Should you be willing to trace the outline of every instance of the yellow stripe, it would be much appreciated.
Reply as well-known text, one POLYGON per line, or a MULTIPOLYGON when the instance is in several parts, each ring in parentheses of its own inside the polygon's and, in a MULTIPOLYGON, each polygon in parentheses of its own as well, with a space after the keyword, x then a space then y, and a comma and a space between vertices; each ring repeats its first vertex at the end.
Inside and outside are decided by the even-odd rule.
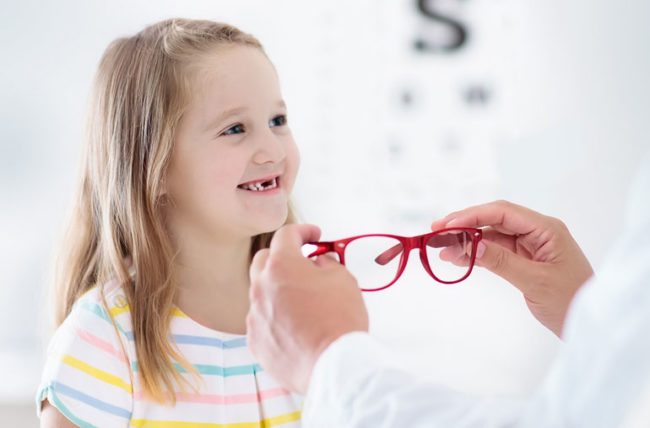
POLYGON ((281 425, 283 424, 300 420, 301 416, 301 411, 296 412, 279 416, 273 418, 269 418, 262 421, 263 428, 268 428, 281 425))
POLYGON ((187 315, 180 310, 180 309, 176 307, 172 309, 172 314, 173 316, 187 318, 187 315))
POLYGON ((230 423, 224 424, 190 422, 170 421, 138 420, 131 420, 131 426, 139 428, 188 428, 192 427, 211 428, 269 428, 300 420, 301 412, 296 412, 262 420, 258 422, 230 423))
MULTIPOLYGON (((120 307, 114 306, 109 309, 110 314, 115 317, 123 313, 128 312, 130 311, 130 307, 127 305, 128 306, 120 307)), ((177 308, 173 308, 172 310, 172 314, 173 316, 186 318, 188 316, 187 315, 177 308)))
POLYGON ((126 391, 132 394, 132 386, 124 381, 119 377, 89 365, 88 364, 69 355, 64 355, 62 361, 67 365, 86 373, 95 378, 109 384, 113 385, 126 391))
POLYGON ((113 307, 109 309, 110 314, 114 317, 126 312, 129 312, 130 310, 130 309, 128 305, 123 307, 113 307))

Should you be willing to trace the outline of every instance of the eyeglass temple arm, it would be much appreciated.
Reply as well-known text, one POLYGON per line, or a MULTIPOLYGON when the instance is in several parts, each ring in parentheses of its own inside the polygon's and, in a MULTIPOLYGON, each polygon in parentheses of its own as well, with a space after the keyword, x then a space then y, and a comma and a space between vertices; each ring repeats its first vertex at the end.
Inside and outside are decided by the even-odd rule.
POLYGON ((317 248, 311 253, 307 256, 309 258, 318 256, 334 251, 334 243, 332 242, 308 242, 309 245, 315 245, 317 248))
MULTIPOLYGON (((439 235, 429 238, 426 245, 433 248, 439 248, 446 247, 457 244, 458 242, 457 234, 442 234, 444 235, 439 235)), ((375 260, 376 263, 383 266, 391 261, 400 254, 403 250, 402 244, 397 244, 380 254, 375 260)))

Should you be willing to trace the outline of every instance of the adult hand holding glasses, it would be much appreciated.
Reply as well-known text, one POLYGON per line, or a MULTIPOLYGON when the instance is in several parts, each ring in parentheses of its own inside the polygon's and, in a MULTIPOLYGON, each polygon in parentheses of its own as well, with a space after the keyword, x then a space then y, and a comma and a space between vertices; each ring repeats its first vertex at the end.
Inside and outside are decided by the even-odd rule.
MULTIPOLYGON (((544 325, 557 335, 561 335, 568 308, 576 292, 593 274, 593 270, 589 262, 565 225, 559 220, 506 201, 496 201, 487 204, 475 206, 450 214, 444 218, 436 221, 431 226, 433 231, 441 228, 478 227, 483 228, 483 239, 478 244, 475 261, 476 265, 484 267, 507 280, 521 291, 532 314, 544 325)), ((446 259, 461 266, 467 264, 466 256, 455 259, 451 255, 446 259)))
POLYGON ((322 352, 337 338, 351 332, 368 330, 368 315, 355 279, 343 266, 328 256, 320 257, 314 262, 304 257, 300 248, 306 243, 320 238, 320 231, 315 225, 286 225, 276 232, 269 248, 257 251, 251 264, 250 310, 247 319, 247 334, 249 347, 266 370, 291 390, 304 393, 307 388, 313 367, 322 352))
MULTIPOLYGON (((405 265, 410 250, 419 249, 424 269, 431 268, 430 275, 440 282, 427 251, 434 250, 436 256, 461 266, 470 265, 475 257, 477 265, 485 267, 509 281, 523 292, 530 310, 546 326, 559 335, 561 331, 567 309, 575 292, 593 273, 589 263, 567 229, 560 221, 510 203, 494 202, 454 213, 432 224, 432 233, 409 238, 390 235, 373 235, 319 243, 320 232, 317 227, 308 225, 288 225, 277 231, 269 249, 261 250, 255 255, 251 267, 251 308, 246 322, 249 346, 264 368, 279 381, 294 391, 305 393, 307 389, 313 368, 320 356, 333 341, 350 332, 368 330, 368 320, 360 289, 364 288, 343 265, 328 257, 318 257, 315 262, 302 256, 301 247, 307 243, 316 243, 318 254, 337 253, 341 262, 350 263, 348 253, 353 247, 339 247, 341 243, 348 245, 354 241, 371 242, 370 238, 389 238, 393 240, 359 253, 373 265, 382 266, 401 260, 396 269, 389 269, 388 282, 375 284, 381 286, 395 282, 405 265), (484 227, 477 236, 477 227, 484 227)), ((466 278, 467 270, 461 269, 461 275, 448 282, 453 283, 466 278)))

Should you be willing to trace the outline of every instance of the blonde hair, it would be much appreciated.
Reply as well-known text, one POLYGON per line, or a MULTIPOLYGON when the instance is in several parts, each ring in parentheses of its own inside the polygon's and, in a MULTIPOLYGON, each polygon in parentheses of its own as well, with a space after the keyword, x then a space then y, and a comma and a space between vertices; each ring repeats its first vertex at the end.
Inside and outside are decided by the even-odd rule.
MULTIPOLYGON (((74 205, 72 217, 58 264, 55 292, 55 324, 60 325, 70 312, 76 300, 94 286, 116 279, 124 290, 130 308, 140 379, 145 393, 158 401, 175 400, 174 384, 185 382, 173 364, 178 361, 184 369, 193 369, 169 341, 169 329, 176 289, 172 267, 174 252, 161 215, 161 187, 172 153, 174 134, 190 96, 189 67, 200 56, 214 51, 215 47, 238 45, 264 50, 257 39, 229 25, 204 20, 170 19, 152 25, 133 36, 115 40, 107 48, 99 64, 92 95, 80 185, 74 205)), ((251 255, 261 248, 268 247, 272 232, 252 238, 251 255)), ((295 221, 293 212, 290 206, 287 223, 295 221)))

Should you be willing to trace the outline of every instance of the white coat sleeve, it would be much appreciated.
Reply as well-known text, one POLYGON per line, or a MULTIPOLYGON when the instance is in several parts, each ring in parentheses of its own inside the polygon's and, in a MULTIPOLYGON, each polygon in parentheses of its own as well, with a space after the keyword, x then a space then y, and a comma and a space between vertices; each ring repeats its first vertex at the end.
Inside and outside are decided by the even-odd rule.
POLYGON ((522 403, 514 400, 479 398, 456 392, 445 387, 420 381, 414 376, 387 361, 388 353, 376 340, 366 333, 355 332, 345 335, 329 346, 315 366, 303 413, 303 423, 305 427, 375 428, 404 427, 416 428, 447 427, 510 427, 521 411, 522 403))

